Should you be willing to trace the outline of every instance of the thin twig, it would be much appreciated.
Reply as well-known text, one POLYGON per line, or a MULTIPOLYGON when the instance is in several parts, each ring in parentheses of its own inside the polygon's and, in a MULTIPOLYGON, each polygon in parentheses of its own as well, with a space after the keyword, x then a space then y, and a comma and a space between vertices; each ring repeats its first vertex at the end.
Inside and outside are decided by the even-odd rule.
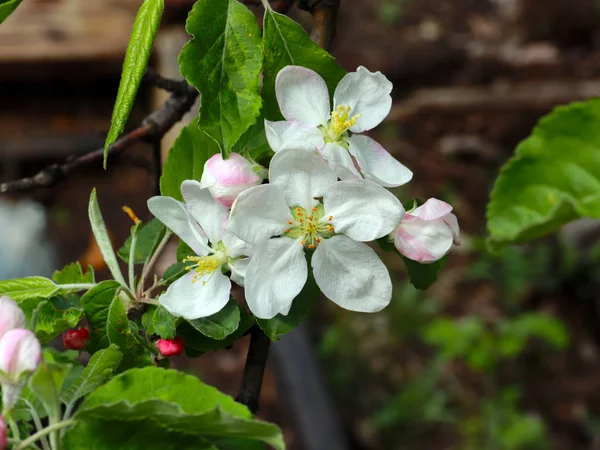
POLYGON ((262 384, 270 347, 270 340, 258 326, 254 326, 250 333, 251 337, 245 366, 240 389, 236 401, 246 405, 253 414, 258 411, 262 384))
MULTIPOLYGON (((159 109, 153 112, 142 121, 141 125, 130 132, 122 136, 108 148, 109 156, 116 154, 130 147, 137 142, 155 141, 161 138, 190 109, 198 95, 197 90, 187 84, 184 92, 173 93, 159 109)), ((34 189, 51 187, 55 185, 77 169, 85 165, 103 160, 104 148, 100 148, 79 157, 69 159, 63 164, 53 164, 45 168, 32 177, 27 177, 11 181, 0 183, 0 194, 25 191, 34 189)))
POLYGON ((147 81, 154 86, 164 90, 168 92, 179 94, 184 94, 188 86, 187 82, 183 80, 174 80, 166 78, 162 76, 151 67, 147 67, 146 71, 144 76, 147 81))

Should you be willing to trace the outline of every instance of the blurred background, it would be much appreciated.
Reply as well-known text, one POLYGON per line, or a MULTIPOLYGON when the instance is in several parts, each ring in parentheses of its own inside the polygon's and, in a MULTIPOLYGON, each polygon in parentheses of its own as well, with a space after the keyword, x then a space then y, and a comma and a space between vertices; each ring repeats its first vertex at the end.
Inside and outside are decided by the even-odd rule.
MULTIPOLYGON (((360 65, 383 72, 394 84, 394 103, 388 119, 371 134, 416 174, 412 182, 397 192, 401 199, 437 197, 454 205, 462 230, 463 244, 451 253, 446 269, 428 292, 415 291, 407 282, 399 257, 383 253, 396 285, 392 304, 380 314, 352 314, 323 299, 306 326, 274 345, 259 416, 282 425, 291 450, 431 449, 488 450, 600 449, 600 253, 598 224, 583 220, 537 242, 491 255, 485 251, 485 205, 498 170, 540 117, 557 105, 597 96, 600 91, 600 2, 591 0, 342 0, 332 53, 348 71, 360 65)), ((123 56, 139 0, 25 0, 15 14, 0 27, 0 182, 32 174, 48 164, 102 147, 116 95, 123 56)), ((105 173, 98 163, 77 171, 54 188, 0 198, 0 279, 31 275, 46 275, 72 261, 94 265, 100 278, 106 275, 87 220, 87 202, 94 185, 116 247, 127 238, 131 224, 120 208, 128 204, 143 219, 150 218, 144 202, 156 192, 150 147, 142 144, 115 157, 105 173)), ((208 354, 192 362, 179 357, 174 363, 235 396, 243 368, 247 342, 240 341, 231 349, 208 354)), ((165 77, 178 77, 176 56, 187 39, 183 25, 192 0, 171 0, 156 43, 152 66, 165 77)), ((165 99, 165 94, 143 84, 129 123, 133 127, 165 99)), ((312 17, 294 7, 288 14, 309 29, 312 17)), ((176 128, 163 140, 163 155, 178 133, 176 128)))

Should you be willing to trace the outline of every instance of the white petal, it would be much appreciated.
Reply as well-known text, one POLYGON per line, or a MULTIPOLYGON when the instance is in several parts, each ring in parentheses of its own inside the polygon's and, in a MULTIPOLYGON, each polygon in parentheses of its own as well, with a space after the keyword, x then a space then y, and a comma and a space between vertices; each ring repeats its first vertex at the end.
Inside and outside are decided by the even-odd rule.
POLYGON ((296 150, 288 149, 278 153, 271 159, 269 174, 270 182, 281 189, 285 195, 286 201, 289 206, 300 206, 307 211, 319 202, 314 197, 322 197, 328 189, 337 181, 337 177, 317 150, 296 150))
POLYGON ((323 240, 313 255, 311 263, 316 283, 324 294, 335 303, 348 310, 363 312, 376 312, 386 307, 390 303, 392 292, 392 284, 388 270, 373 250, 365 244, 353 240, 345 236, 335 236, 330 239, 323 240))
POLYGON ((206 233, 210 241, 214 244, 218 243, 221 239, 223 226, 227 224, 229 213, 227 209, 213 198, 208 189, 202 189, 199 182, 194 180, 185 180, 181 186, 181 191, 190 213, 206 233))
POLYGON ((432 220, 441 219, 452 211, 452 206, 445 202, 438 200, 434 198, 429 199, 423 204, 417 208, 410 212, 410 215, 418 218, 424 220, 432 220))
POLYGON ((363 178, 356 167, 352 158, 348 151, 341 145, 334 143, 327 143, 320 151, 321 155, 326 159, 331 169, 339 178, 343 180, 355 178, 363 178))
POLYGON ((337 233, 345 234, 357 241, 370 241, 384 236, 392 232, 400 222, 404 214, 404 209, 400 201, 390 192, 378 185, 368 180, 354 179, 339 182, 332 186, 324 197, 325 217, 333 216, 331 222, 337 233))
POLYGON ((240 286, 244 286, 245 277, 248 267, 251 258, 246 258, 242 259, 236 260, 228 265, 231 271, 230 279, 233 281, 240 286))
POLYGON ((297 240, 284 237, 272 239, 261 244, 257 249, 249 264, 245 279, 245 293, 249 308, 256 317, 264 319, 271 319, 278 314, 287 315, 291 307, 293 299, 299 294, 306 282, 308 274, 308 268, 304 253, 304 246, 297 240))
POLYGON ((231 285, 229 278, 218 269, 217 271, 199 278, 196 282, 192 282, 196 273, 192 271, 174 282, 159 299, 160 304, 172 314, 178 317, 183 317, 191 320, 209 316, 218 312, 228 303, 230 295, 231 285))
POLYGON ((457 217, 453 214, 449 213, 451 214, 446 215, 443 220, 449 226, 452 232, 453 236, 453 244, 458 246, 461 242, 460 237, 460 231, 458 222, 457 217))
POLYGON ((265 131, 269 145, 275 153, 285 148, 308 149, 321 148, 324 144, 323 134, 316 126, 306 125, 298 122, 286 121, 280 121, 274 122, 265 120, 265 131))
POLYGON ((254 253, 253 245, 246 242, 242 240, 230 231, 227 229, 223 231, 222 241, 226 248, 226 252, 228 257, 236 258, 242 256, 250 256, 254 253))
POLYGON ((338 105, 351 108, 349 115, 353 116, 357 114, 361 114, 354 126, 350 128, 350 131, 357 133, 374 128, 387 116, 391 108, 392 100, 390 95, 393 85, 381 72, 372 72, 361 66, 355 72, 349 73, 341 80, 336 89, 334 95, 334 110, 337 109, 338 105))
POLYGON ((349 151, 356 159, 363 175, 365 178, 385 187, 396 187, 407 183, 412 179, 413 173, 407 168, 399 162, 378 143, 374 140, 367 136, 359 135, 354 135, 349 138, 349 151))
POLYGON ((276 96, 282 113, 287 121, 297 121, 309 125, 317 126, 326 124, 330 117, 330 105, 328 88, 322 77, 312 70, 298 66, 285 66, 278 74, 276 78, 276 96))
POLYGON ((407 217, 396 230, 394 234, 394 242, 395 246, 401 254, 412 260, 422 263, 430 263, 438 260, 447 254, 451 249, 453 242, 453 233, 450 227, 441 219, 437 220, 425 221, 411 216, 407 214, 407 217))
POLYGON ((289 227, 288 222, 294 219, 286 202, 283 191, 273 185, 267 184, 250 188, 239 195, 232 207, 229 225, 229 230, 243 240, 252 244, 257 244, 273 236, 281 235, 289 227))
POLYGON ((170 197, 162 196, 156 196, 149 199, 147 203, 150 212, 177 235, 197 254, 201 256, 207 255, 210 249, 207 245, 207 238, 191 216, 184 203, 178 201, 170 197))

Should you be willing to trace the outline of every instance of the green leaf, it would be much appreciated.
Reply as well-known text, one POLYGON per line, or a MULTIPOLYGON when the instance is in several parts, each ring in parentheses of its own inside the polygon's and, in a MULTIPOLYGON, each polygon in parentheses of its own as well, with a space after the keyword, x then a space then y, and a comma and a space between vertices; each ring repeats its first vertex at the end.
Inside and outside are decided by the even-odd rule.
POLYGON ((79 262, 75 262, 70 264, 69 264, 59 271, 55 271, 52 278, 57 284, 72 284, 95 283, 95 275, 92 267, 88 265, 88 271, 84 274, 79 262))
POLYGON ((95 238, 102 255, 114 279, 127 289, 127 284, 124 279, 120 269, 119 264, 113 249, 99 206, 95 187, 90 196, 89 206, 88 210, 91 227, 95 238))
MULTIPOLYGON (((140 228, 137 232, 137 236, 134 259, 134 264, 143 264, 151 257, 165 235, 166 227, 158 219, 154 218, 140 228)), ((124 245, 118 250, 117 254, 124 262, 129 263, 129 256, 131 249, 132 236, 129 236, 124 245)))
POLYGON ((163 307, 159 306, 156 310, 153 316, 152 322, 154 333, 158 335, 164 339, 171 339, 175 337, 176 333, 177 322, 177 318, 172 315, 163 307))
POLYGON ((39 277, 30 277, 0 281, 0 296, 7 295, 16 302, 20 302, 27 299, 36 298, 48 298, 50 297, 59 290, 58 286, 51 280, 43 277, 39 277))
POLYGON ((0 24, 6 20, 14 11, 18 7, 22 0, 0 0, 0 24))
POLYGON ((176 256, 178 262, 183 262, 188 256, 192 256, 196 253, 182 240, 180 240, 177 247, 176 256))
POLYGON ((122 300, 118 296, 113 299, 108 311, 108 316, 106 324, 107 334, 109 343, 117 345, 120 350, 123 354, 122 366, 123 370, 133 367, 140 367, 150 364, 151 362, 140 343, 138 342, 137 337, 132 331, 128 318, 126 308, 122 300))
MULTIPOLYGON (((152 367, 141 369, 133 369, 115 378, 89 395, 82 404, 77 414, 78 423, 85 424, 109 421, 118 429, 122 428, 152 430, 161 429, 167 432, 177 432, 185 435, 201 437, 232 437, 267 443, 278 450, 285 449, 281 432, 276 425, 254 420, 246 407, 236 402, 230 397, 203 383, 197 378, 180 372, 152 367)), ((96 432, 90 437, 89 428, 82 430, 85 425, 78 425, 67 432, 67 443, 76 440, 82 443, 84 435, 88 442, 101 442, 108 438, 100 431, 106 428, 95 426, 96 432)))
POLYGON ((117 139, 124 129, 150 57, 153 45, 160 23, 164 7, 164 0, 145 0, 139 10, 134 23, 123 66, 120 84, 111 122, 111 126, 105 143, 104 160, 104 168, 106 168, 108 147, 117 139))
POLYGON ((60 409, 59 396, 63 385, 72 367, 72 364, 53 364, 43 363, 30 379, 29 383, 29 387, 41 402, 44 406, 48 414, 52 418, 56 418, 60 417, 60 409))
POLYGON ((171 284, 182 276, 189 272, 185 269, 190 265, 193 265, 193 262, 184 263, 182 262, 178 262, 168 267, 165 271, 162 277, 162 280, 165 285, 169 285, 171 284))
POLYGON ((110 379, 113 373, 117 370, 121 363, 122 358, 122 354, 114 344, 105 349, 97 352, 91 358, 88 364, 82 373, 61 396, 61 401, 66 404, 68 409, 72 409, 76 402, 81 398, 85 397, 110 379))
POLYGON ((200 181, 206 161, 219 152, 219 148, 215 141, 209 137, 199 129, 196 120, 182 129, 172 148, 169 151, 163 169, 160 181, 161 194, 164 196, 169 196, 181 201, 183 200, 180 189, 183 181, 188 179, 200 181))
POLYGON ((284 119, 280 112, 275 93, 275 80, 279 71, 287 65, 303 66, 313 70, 323 77, 329 89, 330 96, 332 96, 338 83, 344 76, 346 72, 329 53, 322 49, 312 41, 302 26, 285 16, 267 8, 264 16, 263 39, 264 63, 263 78, 264 113, 266 118, 270 120, 279 120, 284 119))
POLYGON ((26 299, 18 304, 24 312, 30 325, 34 312, 37 308, 37 316, 35 334, 42 344, 49 342, 64 332, 77 326, 84 312, 79 305, 78 298, 75 296, 62 297, 64 296, 57 296, 46 300, 39 298, 26 299))
POLYGON ((264 123, 264 116, 261 114, 253 125, 245 132, 234 146, 232 150, 237 153, 257 162, 267 166, 270 159, 274 154, 267 141, 264 123))
POLYGON ((186 31, 194 37, 183 49, 179 57, 180 71, 190 84, 196 87, 202 95, 199 124, 203 131, 216 141, 224 157, 228 157, 233 146, 242 135, 257 119, 261 105, 260 86, 260 73, 262 65, 262 54, 260 32, 255 16, 247 7, 235 0, 198 0, 187 18, 186 31))
POLYGON ((519 144, 512 159, 503 167, 493 189, 487 211, 489 243, 493 245, 526 242, 553 231, 570 221, 582 217, 600 218, 600 129, 596 126, 600 120, 600 98, 559 107, 539 122, 529 137, 519 144))
POLYGON ((311 273, 308 278, 307 282, 300 294, 294 299, 289 314, 286 316, 279 314, 271 319, 256 319, 256 321, 265 334, 273 341, 278 341, 282 335, 288 333, 298 326, 310 311, 321 294, 319 289, 311 273))
POLYGON ((85 312, 91 328, 91 338, 88 347, 91 353, 109 346, 106 324, 108 319, 109 309, 120 288, 120 284, 113 280, 107 280, 100 283, 83 295, 81 299, 81 305, 85 312))
POLYGON ((240 322, 240 309, 235 300, 230 299, 226 306, 219 312, 211 316, 188 321, 188 323, 204 335, 210 338, 218 340, 222 340, 236 331, 240 322))
POLYGON ((437 279, 439 273, 444 267, 448 258, 446 256, 439 260, 429 264, 422 264, 414 261, 402 256, 402 260, 404 261, 406 267, 410 282, 416 289, 423 290, 429 288, 437 279))
POLYGON ((240 322, 236 331, 228 336, 224 339, 218 340, 210 338, 201 333, 193 327, 187 321, 183 321, 177 328, 177 334, 184 339, 186 355, 190 357, 197 357, 206 352, 228 347, 232 345, 246 333, 255 323, 254 317, 240 310, 241 315, 240 322))

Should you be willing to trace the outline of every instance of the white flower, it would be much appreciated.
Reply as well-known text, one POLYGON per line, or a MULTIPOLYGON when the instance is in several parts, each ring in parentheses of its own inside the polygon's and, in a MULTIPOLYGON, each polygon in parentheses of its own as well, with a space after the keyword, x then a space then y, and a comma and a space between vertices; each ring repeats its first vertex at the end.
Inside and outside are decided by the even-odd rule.
POLYGON ((432 198, 414 210, 407 212, 393 234, 395 246, 400 253, 408 258, 421 263, 429 263, 439 260, 449 252, 453 245, 460 245, 459 228, 456 216, 451 213, 452 206, 442 201, 432 198))
POLYGON ((327 297, 346 309, 365 312, 376 312, 387 306, 391 298, 392 286, 388 271, 372 249, 362 242, 374 240, 390 233, 401 219, 404 212, 402 205, 390 192, 370 181, 359 179, 336 182, 337 178, 317 151, 300 151, 289 149, 277 153, 272 159, 270 169, 270 184, 253 187, 241 193, 232 208, 229 229, 245 241, 255 245, 255 252, 248 266, 245 284, 245 292, 249 307, 257 318, 269 319, 278 314, 288 315, 294 298, 299 294, 307 280, 308 272, 305 250, 312 254, 311 264, 316 283, 327 297))
POLYGON ((264 179, 262 166, 253 163, 237 153, 231 153, 228 159, 224 160, 219 152, 211 157, 205 164, 200 184, 201 188, 207 188, 215 199, 225 207, 230 208, 237 197, 241 192, 248 188, 261 184, 264 179))
POLYGON ((318 149, 323 157, 327 160, 332 170, 343 180, 353 178, 364 178, 386 187, 395 187, 406 183, 412 179, 412 172, 401 164, 374 140, 366 136, 355 134, 375 128, 390 112, 392 83, 379 72, 373 73, 361 66, 356 72, 348 73, 339 83, 334 94, 334 108, 331 112, 328 88, 324 80, 315 71, 299 66, 286 66, 278 74, 276 80, 276 95, 282 113, 286 121, 271 122, 265 121, 266 133, 269 144, 275 152, 287 148, 318 149))
POLYGON ((230 297, 231 284, 230 279, 222 271, 231 271, 231 280, 243 287, 245 272, 248 264, 249 246, 227 230, 229 211, 212 197, 207 189, 201 189, 199 181, 187 180, 182 183, 181 189, 185 204, 170 197, 159 196, 148 199, 148 207, 153 214, 176 234, 197 254, 191 255, 186 260, 196 263, 189 268, 190 272, 173 283, 159 299, 161 304, 173 315, 191 319, 209 316, 218 312, 226 305, 230 297))

